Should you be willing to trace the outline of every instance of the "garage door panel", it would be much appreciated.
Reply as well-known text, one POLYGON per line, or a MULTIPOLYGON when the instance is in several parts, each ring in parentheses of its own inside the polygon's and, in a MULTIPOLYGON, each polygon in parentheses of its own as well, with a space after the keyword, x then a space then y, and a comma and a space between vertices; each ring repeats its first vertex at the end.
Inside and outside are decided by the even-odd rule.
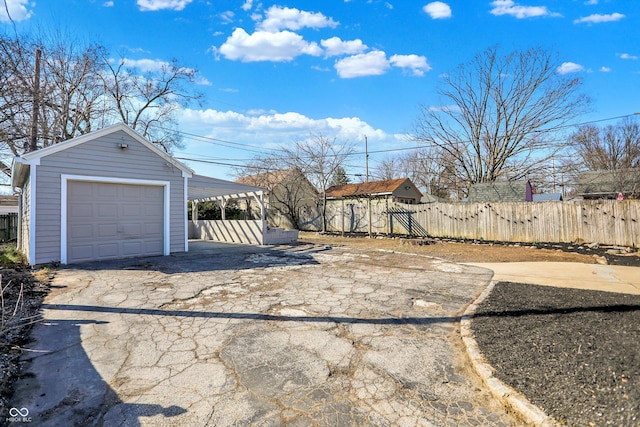
POLYGON ((93 235, 93 226, 90 224, 84 224, 82 225, 76 225, 69 230, 70 236, 75 239, 82 238, 88 238, 90 239, 93 235))
POLYGON ((68 249, 68 258, 77 261, 82 261, 90 259, 90 255, 92 254, 93 249, 91 245, 77 245, 68 249))
POLYGON ((160 186, 149 186, 92 182, 69 181, 67 188, 67 262, 75 262, 108 259, 136 256, 163 255, 164 251, 164 189, 160 186))
POLYGON ((118 228, 117 223, 108 223, 106 224, 98 224, 96 227, 96 232, 98 237, 102 238, 107 237, 114 236, 118 233, 118 228))
POLYGON ((112 218, 116 217, 118 209, 118 206, 113 204, 102 203, 98 203, 95 207, 96 215, 103 218, 108 217, 112 218))
POLYGON ((97 251, 96 255, 96 259, 100 260, 101 259, 113 258, 118 257, 119 253, 119 243, 105 243, 103 244, 99 244, 95 245, 97 251))
MULTIPOLYGON (((128 204, 124 205, 120 206, 121 211, 120 213, 122 217, 132 217, 136 218, 140 217, 143 213, 143 209, 141 209, 141 206, 136 204, 128 204)), ((153 214, 152 212, 149 213, 153 214)))
POLYGON ((85 205, 77 205, 68 211, 68 218, 78 219, 81 218, 89 218, 93 217, 93 206, 85 205))
POLYGON ((99 185, 92 186, 92 194, 98 197, 114 198, 118 196, 118 192, 119 190, 117 185, 108 184, 104 185, 100 183, 95 183, 99 185))
POLYGON ((143 229, 143 224, 137 223, 135 224, 124 224, 121 229, 122 237, 127 239, 134 238, 144 238, 145 234, 142 229, 143 229))
POLYGON ((122 251, 124 256, 135 256, 143 252, 143 246, 141 242, 123 242, 122 245, 122 251))

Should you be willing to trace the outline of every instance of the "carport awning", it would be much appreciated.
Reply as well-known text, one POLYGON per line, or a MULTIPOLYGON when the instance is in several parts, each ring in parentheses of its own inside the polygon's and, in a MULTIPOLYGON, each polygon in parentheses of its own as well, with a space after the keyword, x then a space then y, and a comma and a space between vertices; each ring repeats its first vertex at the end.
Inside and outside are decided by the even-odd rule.
POLYGON ((194 174, 188 181, 188 200, 195 201, 207 201, 237 199, 248 198, 252 197, 257 198, 261 198, 267 191, 266 189, 254 186, 194 174))

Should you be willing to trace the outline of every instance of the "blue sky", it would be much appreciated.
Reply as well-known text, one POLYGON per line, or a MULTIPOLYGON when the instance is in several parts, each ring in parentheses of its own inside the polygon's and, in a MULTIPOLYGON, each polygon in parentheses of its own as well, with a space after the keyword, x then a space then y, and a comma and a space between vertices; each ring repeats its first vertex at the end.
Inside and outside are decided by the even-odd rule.
MULTIPOLYGON (((197 89, 205 94, 205 105, 181 111, 180 130, 241 145, 184 137, 185 149, 175 153, 179 157, 210 160, 221 163, 243 164, 255 154, 317 134, 356 144, 362 152, 366 134, 371 152, 412 146, 404 136, 411 130, 421 105, 436 107, 444 105, 435 92, 441 76, 488 47, 498 45, 505 51, 539 47, 558 53, 560 73, 573 73, 585 79, 584 91, 593 99, 593 111, 581 119, 586 122, 640 112, 640 0, 468 0, 428 1, 328 0, 316 2, 301 1, 145 0, 5 0, 19 32, 32 32, 58 27, 82 41, 97 42, 107 47, 115 56, 122 55, 140 70, 177 58, 183 65, 200 70, 197 89)), ((229 166, 186 161, 196 172, 227 179, 232 178, 229 166)), ((364 172, 364 156, 353 156, 349 162, 351 174, 364 172)), ((371 169, 389 153, 371 154, 371 169)), ((8 25, 5 11, 0 7, 0 25, 8 25)))

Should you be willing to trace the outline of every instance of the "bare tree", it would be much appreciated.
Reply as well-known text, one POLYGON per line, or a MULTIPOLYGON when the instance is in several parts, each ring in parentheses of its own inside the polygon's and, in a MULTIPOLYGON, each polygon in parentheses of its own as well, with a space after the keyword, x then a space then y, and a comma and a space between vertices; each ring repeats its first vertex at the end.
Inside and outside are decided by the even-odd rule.
POLYGON ((558 63, 550 53, 541 49, 532 49, 501 55, 497 48, 489 48, 444 77, 438 92, 443 99, 443 107, 436 108, 423 106, 416 123, 412 139, 440 150, 442 165, 454 179, 468 184, 480 182, 491 182, 503 177, 514 179, 521 178, 544 165, 549 157, 561 147, 553 143, 553 135, 585 110, 589 102, 588 98, 579 92, 583 82, 578 78, 568 77, 557 72, 558 63))
POLYGON ((70 37, 59 32, 36 37, 0 35, 0 171, 9 176, 11 158, 22 154, 29 149, 32 128, 37 129, 37 148, 45 147, 90 132, 96 128, 122 121, 167 151, 181 142, 176 132, 175 112, 181 107, 200 100, 202 96, 191 89, 197 70, 180 66, 176 60, 163 64, 155 71, 142 75, 131 67, 125 67, 125 59, 113 63, 104 47, 75 41, 70 37), (36 50, 42 53, 40 78, 36 79, 36 50))
POLYGON ((376 169, 376 177, 384 180, 409 177, 415 185, 428 193, 444 198, 449 198, 455 180, 449 183, 449 177, 441 159, 441 154, 438 150, 431 148, 419 148, 398 156, 390 157, 381 161, 376 169))
POLYGON ((345 172, 343 167, 345 160, 354 152, 354 146, 349 143, 338 143, 335 138, 330 139, 321 134, 315 134, 306 139, 296 141, 290 145, 280 147, 278 155, 258 157, 247 166, 236 171, 237 176, 243 176, 252 175, 250 180, 240 179, 240 181, 253 185, 265 187, 270 190, 270 198, 275 198, 276 203, 269 203, 284 215, 290 218, 294 226, 298 226, 300 206, 308 205, 308 193, 302 180, 306 179, 321 193, 320 205, 322 210, 322 231, 326 230, 326 189, 345 172))
POLYGON ((181 66, 176 59, 160 64, 157 68, 148 70, 141 75, 136 70, 123 56, 116 61, 104 55, 103 60, 105 71, 102 75, 104 89, 108 95, 112 114, 120 121, 130 126, 152 142, 162 147, 166 151, 170 151, 172 147, 180 145, 180 139, 177 133, 172 131, 176 125, 175 113, 182 107, 194 102, 201 102, 202 95, 188 89, 188 85, 193 83, 197 73, 196 69, 181 66))
POLYGON ((583 168, 594 171, 636 168, 640 167, 640 123, 634 118, 628 117, 617 123, 602 128, 592 125, 586 125, 579 128, 570 138, 571 146, 574 150, 583 168))
POLYGON ((238 168, 235 172, 241 183, 266 188, 269 192, 269 208, 271 213, 270 218, 276 226, 282 226, 280 218, 284 219, 285 225, 295 228, 300 228, 300 213, 303 207, 311 205, 315 206, 317 194, 310 183, 306 185, 302 180, 306 179, 300 170, 296 168, 288 168, 288 164, 282 161, 282 156, 262 156, 254 159, 251 163, 244 167, 238 168))
POLYGON ((350 143, 338 143, 335 138, 330 139, 321 134, 315 134, 304 140, 297 141, 291 146, 282 147, 285 156, 290 165, 299 169, 314 185, 321 192, 322 226, 322 232, 326 231, 327 222, 326 213, 326 190, 341 169, 347 157, 353 153, 355 147, 350 143))

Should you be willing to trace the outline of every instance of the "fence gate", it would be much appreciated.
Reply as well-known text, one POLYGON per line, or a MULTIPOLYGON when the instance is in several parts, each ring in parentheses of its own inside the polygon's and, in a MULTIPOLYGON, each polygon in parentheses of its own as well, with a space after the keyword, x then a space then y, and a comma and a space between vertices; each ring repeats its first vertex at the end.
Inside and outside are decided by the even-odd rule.
POLYGON ((387 211, 389 219, 389 230, 390 234, 407 234, 411 236, 429 237, 429 232, 415 219, 416 213, 406 209, 392 208, 387 211))

